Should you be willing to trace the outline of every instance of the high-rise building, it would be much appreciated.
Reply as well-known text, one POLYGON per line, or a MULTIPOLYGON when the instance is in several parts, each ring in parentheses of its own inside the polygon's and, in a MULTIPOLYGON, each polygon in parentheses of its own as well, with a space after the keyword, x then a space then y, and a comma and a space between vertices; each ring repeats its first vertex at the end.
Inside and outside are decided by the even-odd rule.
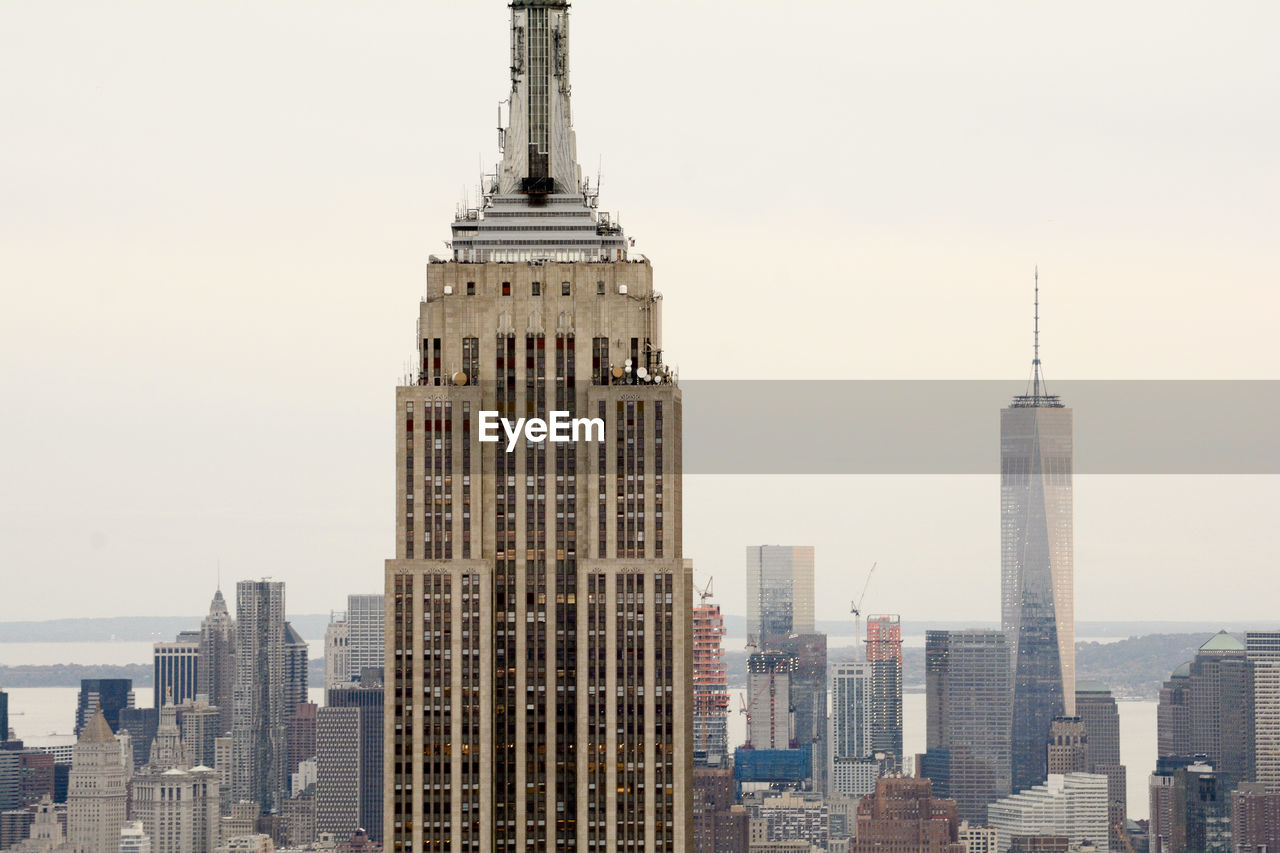
POLYGON ((1248 779, 1251 746, 1250 713, 1252 705, 1250 666, 1244 645, 1226 632, 1219 632, 1200 647, 1192 661, 1178 668, 1161 689, 1157 713, 1158 756, 1201 755, 1217 770, 1238 781, 1248 779))
POLYGON ((174 642, 158 642, 154 644, 153 683, 153 707, 159 708, 166 704, 179 705, 194 698, 199 691, 198 680, 198 667, 201 636, 200 632, 181 632, 174 642))
POLYGON ((317 720, 317 739, 316 830, 321 833, 330 833, 340 837, 361 826, 360 811, 360 771, 365 758, 360 737, 360 712, 359 708, 326 706, 318 709, 317 720))
POLYGON ((1086 736, 1085 772, 1104 775, 1108 780, 1109 826, 1111 833, 1111 848, 1116 851, 1126 848, 1123 834, 1127 832, 1127 770, 1121 762, 1118 706, 1110 691, 1105 685, 1095 681, 1078 681, 1076 691, 1076 712, 1084 724, 1086 736))
POLYGON ((286 636, 284 583, 246 580, 237 583, 236 654, 236 675, 234 687, 232 802, 252 801, 265 812, 274 808, 286 789, 286 727, 290 709, 286 707, 286 698, 294 695, 286 677, 286 636))
POLYGON ((117 735, 118 739, 127 739, 129 744, 129 753, 132 759, 129 771, 147 764, 150 747, 157 733, 158 719, 158 707, 144 708, 126 707, 119 710, 117 735))
POLYGON ((187 703, 177 709, 177 716, 180 728, 184 752, 189 762, 194 766, 204 766, 212 768, 216 766, 216 740, 221 734, 220 728, 221 716, 220 709, 202 700, 196 700, 187 703))
MULTIPOLYGON (((345 815, 348 805, 355 820, 352 826, 373 826, 369 836, 376 841, 382 838, 384 692, 380 681, 366 679, 348 686, 327 691, 326 706, 318 710, 317 754, 318 784, 324 795, 324 810, 332 816, 335 812, 334 802, 342 801, 338 810, 345 815)), ((345 825, 326 830, 340 834, 351 832, 345 825)))
POLYGON ((777 642, 793 634, 811 634, 815 633, 814 610, 814 548, 810 546, 748 546, 746 551, 747 597, 747 628, 749 644, 755 644, 762 650, 773 650, 777 642))
POLYGON ((1158 759, 1157 770, 1150 778, 1150 853, 1232 853, 1230 792, 1236 783, 1196 757, 1170 756, 1158 759))
POLYGON ((782 652, 757 652, 748 656, 748 687, 746 699, 747 733, 747 747, 758 750, 785 750, 797 748, 791 701, 791 681, 797 667, 796 656, 782 652))
POLYGON ((965 848, 958 836, 959 823, 954 801, 934 798, 930 779, 889 776, 877 780, 875 793, 862 798, 858 806, 856 834, 850 849, 852 853, 882 853, 887 849, 897 853, 965 853, 965 848))
POLYGON ((1047 761, 1049 773, 1060 775, 1089 772, 1087 766, 1087 734, 1083 720, 1078 717, 1059 717, 1052 721, 1047 746, 1047 761))
POLYGON ((349 642, 350 644, 350 625, 345 612, 337 613, 331 612, 330 621, 326 628, 324 643, 325 688, 330 689, 343 686, 350 682, 351 674, 349 642))
POLYGON ((385 596, 381 594, 348 594, 346 616, 349 638, 348 652, 349 670, 348 682, 358 680, 364 668, 383 668, 385 663, 385 596))
POLYGON ((296 706, 288 721, 286 738, 287 748, 287 756, 286 773, 292 776, 302 762, 316 756, 316 748, 317 704, 309 702, 305 702, 296 706))
POLYGON ((1280 790, 1280 632, 1247 632, 1245 640, 1246 656, 1249 662, 1252 681, 1251 697, 1252 759, 1251 763, 1252 773, 1250 780, 1265 784, 1268 790, 1280 790))
POLYGON ((1231 794, 1231 814, 1232 844, 1236 853, 1269 853, 1280 849, 1280 792, 1268 792, 1265 785, 1258 783, 1245 783, 1240 785, 1231 794))
POLYGON ((221 808, 219 780, 215 771, 203 766, 194 767, 185 752, 178 719, 178 709, 170 704, 160 709, 156 738, 150 750, 150 761, 129 782, 131 807, 130 816, 140 821, 145 835, 151 839, 153 853, 214 853, 217 847, 221 808))
POLYGON ((727 719, 729 696, 727 685, 727 665, 724 658, 723 639, 726 630, 719 605, 708 604, 704 594, 702 603, 693 608, 693 678, 694 694, 693 745, 695 766, 712 767, 724 766, 729 758, 727 719))
POLYGON ((997 829, 1000 853, 1009 851, 1014 836, 1064 836, 1072 842, 1088 841, 1104 853, 1109 850, 1107 783, 1105 777, 1094 774, 1073 773, 1069 774, 1049 774, 1046 782, 994 802, 988 807, 988 823, 997 829))
POLYGON ((828 711, 827 638, 825 634, 794 634, 778 643, 779 650, 794 657, 795 668, 790 677, 789 693, 792 718, 792 738, 798 747, 810 750, 813 775, 809 783, 814 791, 825 792, 828 778, 828 711))
POLYGON ((219 709, 219 736, 231 732, 234 704, 233 696, 235 680, 235 624, 219 587, 212 598, 208 614, 201 623, 199 657, 197 668, 197 694, 203 695, 209 704, 219 709))
MULTIPOLYGON (((835 771, 837 762, 848 760, 857 761, 871 756, 875 750, 872 744, 872 719, 871 696, 874 666, 868 662, 843 661, 833 664, 830 687, 831 701, 828 774, 828 790, 854 796, 850 791, 838 789, 835 783, 835 771)), ((855 795, 871 792, 864 791, 855 795)))
POLYGON ((9 739, 11 734, 9 726, 8 705, 9 696, 2 690, 0 690, 0 743, 9 739))
POLYGON ((104 679, 82 679, 78 696, 75 726, 74 732, 78 739, 88 721, 94 716, 95 711, 101 711, 113 733, 118 732, 121 709, 134 707, 134 698, 131 679, 102 678, 104 679))
POLYGON ((955 800, 961 819, 984 824, 988 804, 1010 793, 1010 671, 1007 635, 997 631, 929 631, 926 635, 926 751, 921 772, 932 780, 939 795, 955 800))
POLYGON ((516 0, 511 5, 511 82, 501 164, 484 182, 481 205, 461 211, 453 227, 452 260, 428 262, 417 337, 421 358, 416 384, 396 389, 396 558, 386 563, 387 713, 384 800, 386 851, 437 849, 506 851, 622 849, 683 852, 689 842, 692 786, 692 567, 681 554, 681 395, 664 359, 658 298, 649 261, 627 259, 628 240, 615 220, 596 209, 596 189, 581 179, 570 116, 568 3, 563 0, 516 0), (580 418, 577 441, 520 440, 511 444, 484 441, 482 411, 504 418, 580 418))
POLYGON ((1047 775, 1046 743, 1053 718, 1074 715, 1073 514, 1073 413, 1055 396, 1045 392, 1039 355, 1037 275, 1034 350, 1031 388, 1001 411, 1001 521, 1002 627, 1008 636, 1013 670, 1012 785, 1015 791, 1043 782, 1047 775))
POLYGON ((307 702, 309 678, 309 663, 308 644, 293 627, 286 621, 285 626, 284 666, 284 711, 286 718, 290 717, 296 707, 307 702))
POLYGON ((972 825, 966 821, 962 821, 958 831, 959 840, 966 845, 966 853, 998 853, 998 832, 994 827, 983 825, 972 825))
POLYGON ((68 840, 88 853, 117 853, 120 840, 120 832, 126 817, 126 772, 123 755, 104 713, 99 709, 84 725, 75 748, 68 793, 68 840))
POLYGON ((900 767, 903 759, 902 644, 900 617, 896 615, 870 615, 866 622, 866 659, 871 668, 870 702, 871 752, 883 752, 893 757, 894 765, 900 767))
POLYGON ((724 766, 706 766, 695 763, 693 774, 693 818, 692 853, 714 853, 716 846, 717 815, 728 811, 735 803, 735 787, 731 768, 724 766))

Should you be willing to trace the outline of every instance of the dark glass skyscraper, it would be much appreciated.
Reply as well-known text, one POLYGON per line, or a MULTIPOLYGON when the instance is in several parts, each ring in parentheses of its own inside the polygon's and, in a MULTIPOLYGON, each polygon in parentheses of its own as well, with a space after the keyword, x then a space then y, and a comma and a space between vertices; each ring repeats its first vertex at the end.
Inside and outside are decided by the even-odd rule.
POLYGON ((1012 785, 1015 792, 1043 782, 1047 774, 1047 744, 1052 721, 1057 717, 1074 715, 1073 518, 1073 414, 1056 396, 1047 394, 1042 380, 1038 338, 1038 286, 1037 282, 1035 342, 1031 388, 1001 411, 1001 506, 1002 627, 1009 640, 1013 673, 1012 738, 1012 785))
POLYGON ((120 710, 133 706, 132 679, 82 679, 78 698, 75 727, 75 734, 78 739, 84 728, 93 717, 95 708, 101 711, 113 733, 119 730, 120 718, 120 710))
POLYGON ((871 668, 870 707, 871 752, 883 751, 892 755, 894 765, 901 768, 903 759, 902 646, 900 618, 896 615, 872 615, 867 618, 866 659, 871 668))

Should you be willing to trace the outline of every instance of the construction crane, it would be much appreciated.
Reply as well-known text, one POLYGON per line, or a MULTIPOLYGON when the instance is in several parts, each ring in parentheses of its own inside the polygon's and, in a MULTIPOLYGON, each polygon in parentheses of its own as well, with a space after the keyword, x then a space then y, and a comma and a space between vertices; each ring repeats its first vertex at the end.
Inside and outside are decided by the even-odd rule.
POLYGON ((861 624, 862 606, 866 596, 872 576, 878 564, 874 562, 867 575, 862 589, 857 599, 851 601, 851 612, 855 619, 855 650, 861 643, 861 624))
POLYGON ((693 584, 694 589, 699 595, 701 606, 705 606, 708 598, 712 597, 713 576, 709 578, 704 588, 700 588, 695 584, 693 584))

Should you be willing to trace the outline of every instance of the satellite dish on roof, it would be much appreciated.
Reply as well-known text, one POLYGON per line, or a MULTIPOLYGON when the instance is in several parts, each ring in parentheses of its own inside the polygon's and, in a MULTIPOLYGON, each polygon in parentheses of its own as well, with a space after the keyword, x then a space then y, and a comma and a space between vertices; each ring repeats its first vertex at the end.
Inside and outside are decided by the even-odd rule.
POLYGON ((469 381, 469 377, 465 372, 459 371, 454 374, 452 378, 455 385, 462 386, 466 386, 469 381))
POLYGON ((612 369, 612 376, 616 379, 622 378, 624 374, 624 370, 620 367, 614 366, 612 369))
POLYGON ((647 369, 643 367, 636 368, 636 374, 639 378, 643 380, 648 377, 648 373, 647 369))

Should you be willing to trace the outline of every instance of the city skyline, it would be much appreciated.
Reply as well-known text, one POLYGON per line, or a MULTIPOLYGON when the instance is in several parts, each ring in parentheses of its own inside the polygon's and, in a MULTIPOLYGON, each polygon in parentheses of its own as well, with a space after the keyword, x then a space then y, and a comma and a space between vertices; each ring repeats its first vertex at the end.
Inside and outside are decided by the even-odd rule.
MULTIPOLYGON (((31 6, 2 13, 31 38, 6 46, 3 97, 14 115, 13 160, 0 168, 13 193, 4 215, 6 280, 25 282, 0 343, 7 364, 0 388, 13 403, 8 466, 19 483, 0 506, 0 560, 29 569, 30 602, 0 602, 0 619, 158 612, 180 592, 203 598, 219 563, 238 578, 269 574, 293 583, 299 612, 327 612, 332 583, 354 574, 353 588, 376 587, 389 521, 385 516, 385 383, 406 358, 405 283, 449 235, 442 224, 492 139, 494 92, 501 92, 504 45, 449 36, 501 23, 505 7, 441 5, 370 13, 353 33, 349 13, 262 10, 261 27, 192 10, 58 12, 31 6), (199 46, 179 57, 159 33, 195 24, 245 57, 232 76, 208 76, 220 64, 199 46), (57 481, 74 478, 92 508, 74 533, 64 533, 57 481), (450 134, 435 133, 442 108, 405 114, 426 81, 448 81, 450 134), (181 542, 200 541, 189 576, 150 586, 181 542), (289 31, 296 62, 330 86, 278 67, 268 34, 289 31), (177 335, 172 321, 196 306, 217 333, 177 335), (188 485, 167 475, 196 446, 202 474, 188 485), (341 322, 351 343, 315 345, 314 330, 341 322), (352 449, 321 472, 310 461, 337 445, 352 449), (96 428, 80 439, 64 431, 90 409, 96 428), (337 45, 373 62, 342 63, 326 78, 337 45), (61 392, 89 369, 94 379, 73 401, 61 392), (270 130, 248 138, 234 130, 250 120, 270 130), (296 435, 299 415, 315 429, 296 435)), ((734 38, 705 39, 722 22, 709 5, 681 7, 683 26, 661 36, 689 47, 707 87, 662 84, 687 77, 679 67, 649 70, 636 58, 661 27, 662 3, 642 18, 609 7, 582 18, 577 99, 585 172, 604 162, 605 194, 624 200, 623 224, 662 261, 669 334, 681 340, 684 377, 1010 377, 1025 360, 1031 268, 1041 264, 1046 339, 1058 377, 1273 378, 1279 366, 1264 321, 1274 312, 1276 125, 1251 105, 1266 101, 1270 52, 1238 48, 1274 28, 1275 9, 1246 5, 1247 28, 1173 8, 1157 19, 1108 9, 1108 28, 1090 28, 1102 6, 1076 6, 1069 21, 1048 11, 1006 11, 991 28, 982 14, 872 10, 799 3, 784 23, 746 14, 732 23, 734 38), (733 342, 698 321, 725 291, 725 281, 742 290, 747 323, 789 343, 778 359, 727 359, 733 342), (769 211, 752 204, 736 175, 762 153, 786 162, 829 162, 842 194, 809 189, 827 178, 785 182, 769 211), (788 90, 810 93, 781 107, 786 129, 740 151, 722 143, 749 90, 777 104, 788 90), (863 234, 840 275, 787 247, 863 234), (732 43, 766 37, 793 60, 758 72, 736 60, 732 43), (666 206, 672 182, 695 187, 718 216, 693 218, 666 206), (659 107, 688 131, 675 146, 665 129, 633 120, 659 107), (747 238, 778 263, 750 266, 727 248, 747 238), (772 294, 808 281, 834 310, 772 294), (852 156, 826 158, 813 139, 853 140, 852 156), (908 31, 916 48, 898 57, 887 52, 908 31), (1208 282, 1222 323, 1204 321, 1208 282), (706 275, 709 254, 729 267, 726 276, 706 275), (1180 58, 1193 47, 1208 60, 1187 68, 1180 58), (858 110, 836 109, 852 86, 858 110), (811 211, 801 236, 792 209, 811 211), (622 91, 622 109, 600 109, 622 91)), ((819 619, 838 618, 842 573, 881 561, 868 604, 913 618, 996 619, 995 478, 687 477, 688 548, 702 577, 732 575, 742 545, 763 538, 816 545, 819 619), (773 491, 806 495, 801 509, 765 513, 749 495, 773 491), (922 515, 937 535, 922 543, 910 533, 922 515)), ((1195 584, 1205 565, 1223 565, 1270 596, 1280 584, 1264 567, 1278 535, 1264 520, 1280 494, 1274 477, 1076 478, 1078 619, 1141 616, 1242 621, 1263 616, 1224 585, 1191 599, 1150 585, 1160 570, 1170 591, 1195 584)), ((745 613, 740 586, 725 582, 718 598, 726 613, 745 613)))

